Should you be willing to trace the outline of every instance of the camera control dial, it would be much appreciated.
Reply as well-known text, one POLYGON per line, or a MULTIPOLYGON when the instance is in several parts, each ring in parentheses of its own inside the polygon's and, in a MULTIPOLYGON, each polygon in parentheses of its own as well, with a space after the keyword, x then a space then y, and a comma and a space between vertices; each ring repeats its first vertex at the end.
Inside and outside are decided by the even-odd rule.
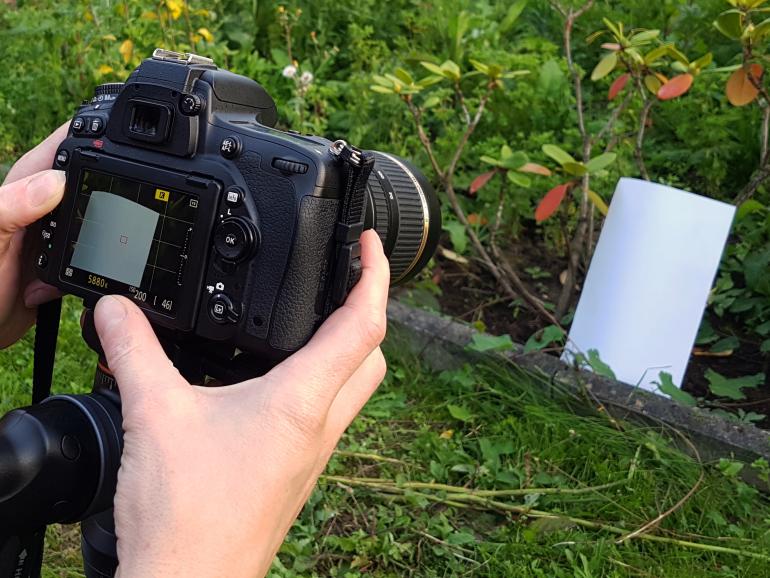
POLYGON ((236 263, 244 261, 254 253, 259 243, 259 235, 252 223, 240 217, 228 217, 222 221, 216 229, 214 235, 214 248, 221 257, 227 261, 236 263))

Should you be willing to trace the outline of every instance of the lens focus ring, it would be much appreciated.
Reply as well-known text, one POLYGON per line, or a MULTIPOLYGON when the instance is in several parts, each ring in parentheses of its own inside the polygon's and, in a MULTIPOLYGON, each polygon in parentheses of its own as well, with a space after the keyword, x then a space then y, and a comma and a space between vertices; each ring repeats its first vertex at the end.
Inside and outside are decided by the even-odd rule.
MULTIPOLYGON (((375 228, 382 238, 393 243, 389 257, 391 272, 391 283, 398 283, 410 273, 422 255, 427 241, 429 221, 429 214, 424 191, 417 179, 405 165, 392 156, 377 152, 375 170, 381 172, 386 178, 393 190, 394 199, 390 199, 385 190, 380 194, 375 190, 371 190, 377 216, 375 228), (383 224, 387 223, 392 224, 394 220, 391 216, 394 210, 397 211, 396 230, 392 230, 392 225, 388 226, 387 234, 383 235, 383 224), (389 218, 380 218, 380 211, 389 209, 389 218)), ((376 184, 374 188, 382 189, 382 185, 376 184)))

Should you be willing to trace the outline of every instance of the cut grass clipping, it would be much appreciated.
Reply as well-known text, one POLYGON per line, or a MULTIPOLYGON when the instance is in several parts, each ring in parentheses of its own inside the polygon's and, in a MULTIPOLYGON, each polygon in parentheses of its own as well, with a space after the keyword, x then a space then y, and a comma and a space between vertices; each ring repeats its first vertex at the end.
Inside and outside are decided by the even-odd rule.
MULTIPOLYGON (((398 335, 391 333, 384 349, 391 365, 385 382, 347 432, 316 490, 295 524, 270 573, 274 577, 420 577, 471 576, 510 577, 770 577, 770 500, 740 479, 745 472, 767 479, 768 463, 743 464, 729 457, 702 464, 681 434, 663 426, 640 425, 609 417, 604 409, 541 379, 503 365, 472 367, 436 375, 405 354, 398 335)), ((80 340, 77 302, 67 299, 57 361, 56 391, 88 391, 95 359, 80 340)), ((0 410, 25 404, 30 394, 32 341, 30 337, 0 355, 0 410)), ((44 577, 81 577, 77 528, 50 528, 44 577)))

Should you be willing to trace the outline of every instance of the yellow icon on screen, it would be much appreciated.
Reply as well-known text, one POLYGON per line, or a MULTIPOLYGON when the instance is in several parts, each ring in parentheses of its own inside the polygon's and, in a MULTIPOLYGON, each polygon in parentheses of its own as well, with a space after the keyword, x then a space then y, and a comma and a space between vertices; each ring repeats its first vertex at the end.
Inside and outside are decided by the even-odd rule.
POLYGON ((168 202, 170 194, 170 192, 166 190, 163 190, 158 188, 155 192, 155 199, 160 201, 163 202, 168 202))

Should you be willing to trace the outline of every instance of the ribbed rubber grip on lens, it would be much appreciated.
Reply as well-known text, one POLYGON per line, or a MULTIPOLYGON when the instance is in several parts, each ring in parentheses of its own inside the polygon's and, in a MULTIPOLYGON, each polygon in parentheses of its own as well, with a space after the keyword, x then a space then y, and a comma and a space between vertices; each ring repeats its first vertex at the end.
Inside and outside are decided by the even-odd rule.
POLYGON ((395 282, 401 279, 411 268, 422 252, 424 246, 426 210, 424 204, 420 185, 406 167, 398 163, 391 157, 377 152, 375 169, 380 171, 386 176, 394 190, 399 214, 398 231, 388 231, 388 236, 395 236, 396 241, 389 259, 391 272, 391 281, 395 282))

